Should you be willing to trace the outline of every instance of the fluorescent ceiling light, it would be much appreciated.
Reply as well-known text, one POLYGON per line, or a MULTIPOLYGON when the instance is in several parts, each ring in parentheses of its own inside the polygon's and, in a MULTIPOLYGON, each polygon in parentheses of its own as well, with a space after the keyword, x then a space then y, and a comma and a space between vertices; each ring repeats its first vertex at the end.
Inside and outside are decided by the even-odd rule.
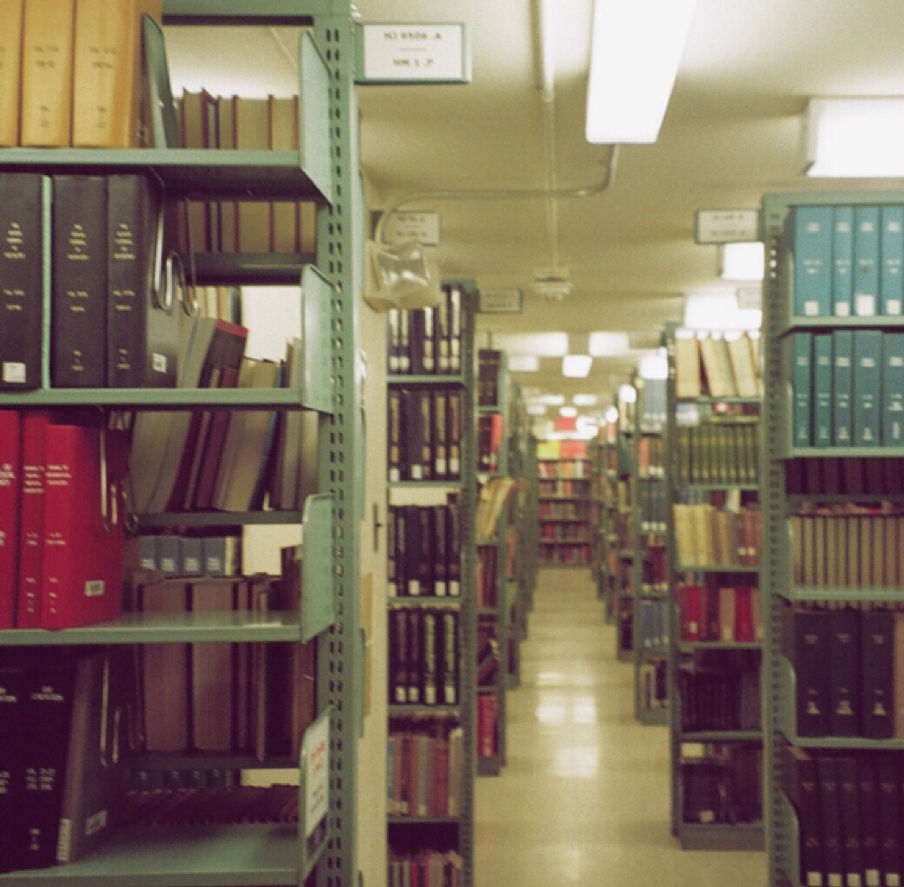
POLYGON ((568 353, 568 335, 563 332, 548 332, 546 333, 497 333, 492 337, 495 345, 510 354, 530 354, 542 357, 560 357, 568 353))
POLYGON ((519 354, 513 354, 508 356, 508 367, 510 371, 519 372, 539 372, 539 357, 535 355, 519 354))
POLYGON ((589 352, 591 356, 598 357, 622 355, 630 351, 629 333, 621 332, 590 332, 589 337, 589 352))
POLYGON ((703 330, 745 330, 758 329, 762 323, 762 311, 754 309, 738 309, 737 293, 720 292, 722 293, 704 293, 688 295, 685 300, 684 326, 692 329, 703 330))
POLYGON ((617 423, 619 416, 618 409, 613 405, 607 408, 604 415, 606 420, 611 424, 617 423))
POLYGON ((535 404, 533 405, 529 405, 526 410, 528 415, 533 416, 544 416, 546 413, 546 407, 541 404, 535 404))
POLYGON ((563 376, 571 378, 583 378, 588 376, 591 368, 593 358, 589 355, 580 355, 571 354, 563 356, 562 371, 563 376))
POLYGON ((560 416, 567 418, 573 418, 577 416, 578 412, 576 408, 572 406, 562 406, 559 411, 560 416))
POLYGON ((813 99, 809 100, 804 129, 805 173, 812 177, 864 177, 871 178, 904 177, 904 97, 879 98, 863 97, 859 98, 813 99))
POLYGON ((654 143, 658 135, 674 83, 694 9, 695 0, 594 0, 590 69, 587 106, 586 137, 589 142, 599 144, 654 143))
POLYGON ((760 242, 739 242, 722 244, 719 250, 719 276, 723 279, 734 281, 761 281, 764 277, 764 244, 760 242))
POLYGON ((561 406, 565 401, 564 395, 543 395, 538 401, 542 403, 551 406, 561 406))
POLYGON ((636 402, 637 394, 636 390, 632 385, 624 384, 618 389, 618 399, 620 403, 630 404, 636 402))
POLYGON ((665 349, 662 349, 652 354, 645 355, 640 359, 638 372, 641 378, 648 380, 666 380, 668 377, 668 361, 665 349))
POLYGON ((576 406, 594 406, 598 404, 599 400, 598 396, 590 394, 577 394, 572 397, 572 403, 576 406))

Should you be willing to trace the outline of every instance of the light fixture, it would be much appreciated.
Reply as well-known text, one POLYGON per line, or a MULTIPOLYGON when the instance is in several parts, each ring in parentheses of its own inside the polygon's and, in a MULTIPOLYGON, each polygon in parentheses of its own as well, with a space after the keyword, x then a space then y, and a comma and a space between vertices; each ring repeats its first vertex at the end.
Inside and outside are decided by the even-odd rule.
POLYGON ((539 372, 539 357, 535 355, 523 354, 511 354, 508 358, 508 367, 510 371, 517 372, 539 372))
POLYGON ((617 407, 611 404, 606 410, 604 416, 607 421, 611 424, 617 423, 619 417, 619 413, 617 407))
POLYGON ((574 418, 578 416, 578 411, 575 407, 571 406, 562 406, 559 410, 559 414, 564 418, 574 418))
POLYGON ((618 399, 620 403, 630 404, 631 403, 635 403, 637 398, 637 391, 631 384, 623 384, 618 391, 618 399))
POLYGON ((804 172, 810 177, 828 177, 873 178, 904 177, 904 97, 815 98, 809 100, 804 125, 803 141, 804 149, 804 172))
POLYGON ((539 398, 539 402, 549 406, 561 406, 565 401, 564 395, 558 395, 550 394, 548 395, 544 395, 539 398))
POLYGON ((674 83, 696 0, 594 0, 590 68, 587 106, 586 137, 589 142, 599 144, 647 144, 656 142, 674 83))
POLYGON ((591 368, 593 359, 590 355, 584 354, 569 354, 563 357, 562 370, 563 376, 571 378, 584 378, 588 376, 591 368))
POLYGON ((594 357, 615 356, 627 353, 630 349, 629 333, 621 332, 599 331, 589 333, 589 354, 594 357))
POLYGON ((584 407, 597 405, 599 401, 598 395, 588 394, 575 394, 572 398, 572 403, 576 406, 580 406, 584 407))
POLYGON ((764 277, 764 261, 765 251, 763 242, 736 242, 719 245, 719 265, 718 270, 719 276, 723 279, 734 281, 761 281, 764 277))
POLYGON ((662 348, 651 354, 644 355, 640 360, 638 370, 640 377, 647 380, 666 380, 668 377, 668 363, 666 350, 662 348))
POLYGON ((762 311, 755 309, 739 309, 737 292, 713 292, 692 294, 685 297, 684 327, 700 330, 743 330, 758 329, 762 323, 762 311))

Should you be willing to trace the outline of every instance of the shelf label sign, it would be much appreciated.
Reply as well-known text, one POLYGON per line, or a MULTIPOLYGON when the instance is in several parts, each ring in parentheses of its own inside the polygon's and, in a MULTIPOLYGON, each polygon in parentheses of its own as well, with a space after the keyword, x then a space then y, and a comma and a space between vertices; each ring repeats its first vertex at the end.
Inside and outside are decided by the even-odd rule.
POLYGON ((397 24, 389 23, 368 23, 360 26, 358 83, 465 83, 470 81, 470 59, 464 24, 414 23, 397 24))
POLYGON ((308 865, 313 863, 319 851, 325 846, 328 834, 330 738, 330 712, 328 708, 305 732, 301 752, 301 795, 300 800, 304 834, 303 853, 304 863, 303 870, 307 871, 308 865))
POLYGON ((523 291, 519 289, 502 289, 498 290, 479 290, 478 313, 495 314, 520 314, 523 310, 523 291))
POLYGON ((696 213, 695 240, 697 244, 719 244, 739 242, 754 242, 760 240, 759 227, 759 213, 757 209, 747 210, 700 210, 696 213))
POLYGON ((386 218, 383 233, 384 243, 397 244, 414 240, 424 246, 440 246, 440 213, 423 211, 398 211, 389 214, 386 218))

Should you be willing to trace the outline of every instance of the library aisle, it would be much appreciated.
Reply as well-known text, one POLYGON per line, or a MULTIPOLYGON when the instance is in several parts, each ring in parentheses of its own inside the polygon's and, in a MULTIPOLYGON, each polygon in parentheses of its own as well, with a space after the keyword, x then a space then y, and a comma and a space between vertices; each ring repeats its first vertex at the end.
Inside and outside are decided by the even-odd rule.
POLYGON ((509 693, 507 705, 508 757, 500 776, 478 779, 476 802, 476 887, 593 887, 598 884, 607 887, 763 887, 766 881, 765 853, 681 851, 669 832, 669 755, 667 728, 641 725, 634 718, 633 668, 615 660, 614 626, 605 625, 603 605, 596 594, 589 570, 541 568, 529 625, 529 637, 522 647, 522 685, 509 693))

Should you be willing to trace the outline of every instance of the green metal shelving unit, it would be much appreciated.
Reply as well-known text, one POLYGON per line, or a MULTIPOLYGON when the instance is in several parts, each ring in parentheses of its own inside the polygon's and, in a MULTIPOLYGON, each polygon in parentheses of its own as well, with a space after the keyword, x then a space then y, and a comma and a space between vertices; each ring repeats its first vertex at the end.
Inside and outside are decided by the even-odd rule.
POLYGON ((614 578, 613 617, 615 626, 616 658, 623 662, 634 662, 634 629, 635 613, 634 563, 637 553, 637 540, 634 536, 634 505, 636 497, 635 472, 636 401, 620 398, 617 403, 619 415, 615 444, 616 452, 616 504, 612 513, 614 521, 611 543, 617 550, 617 574, 614 578))
MULTIPOLYGON (((359 519, 363 509, 363 446, 356 372, 359 276, 363 265, 363 240, 357 236, 364 213, 359 184, 354 58, 356 24, 349 0, 270 0, 263 9, 239 0, 163 0, 164 25, 289 25, 303 28, 299 60, 303 146, 300 152, 197 151, 174 148, 124 150, 3 148, 0 152, 0 170, 5 172, 102 173, 152 172, 163 182, 168 195, 204 198, 247 197, 311 200, 318 204, 317 283, 303 262, 313 257, 287 256, 274 271, 273 257, 219 257, 198 263, 199 281, 306 283, 305 329, 300 333, 319 345, 306 358, 312 384, 301 389, 270 392, 85 389, 37 391, 0 395, 3 408, 96 406, 110 410, 168 409, 206 407, 254 409, 313 409, 319 412, 323 441, 319 506, 305 517, 305 594, 311 598, 301 614, 270 615, 265 625, 241 617, 219 620, 194 616, 168 621, 129 614, 107 624, 57 632, 0 631, 0 644, 42 646, 215 642, 300 642, 314 633, 320 636, 318 709, 329 721, 327 842, 309 859, 300 826, 278 825, 118 829, 107 844, 83 860, 56 868, 0 874, 0 884, 90 887, 299 886, 311 875, 321 887, 352 887, 359 882, 355 824, 358 738, 361 730, 363 667, 358 611, 359 519)), ((230 524, 303 521, 297 512, 275 518, 232 514, 230 524)), ((50 342, 44 341, 43 364, 47 378, 50 342)), ((216 757, 192 765, 219 768, 216 757)), ((202 524, 205 517, 197 515, 186 521, 202 524)))

